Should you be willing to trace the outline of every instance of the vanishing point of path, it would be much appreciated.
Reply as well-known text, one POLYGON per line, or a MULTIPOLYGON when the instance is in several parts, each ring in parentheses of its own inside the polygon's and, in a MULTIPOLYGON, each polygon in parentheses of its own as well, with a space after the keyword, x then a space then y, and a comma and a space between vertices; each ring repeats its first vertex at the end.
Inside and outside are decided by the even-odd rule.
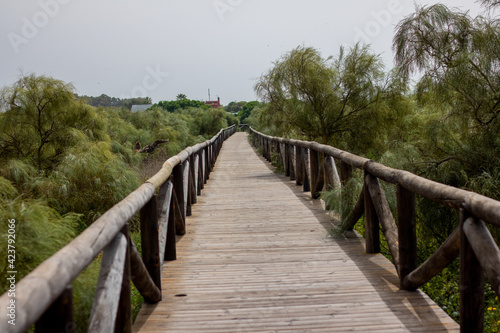
POLYGON ((177 243, 178 260, 164 263, 162 279, 163 300, 157 304, 144 304, 134 324, 134 332, 408 332, 422 332, 459 331, 459 326, 423 293, 398 290, 399 282, 393 265, 380 254, 364 254, 364 240, 356 238, 343 239, 332 238, 328 235, 329 217, 317 204, 285 177, 273 173, 266 162, 257 155, 249 145, 246 133, 236 133, 225 143, 209 180, 186 222, 187 233, 177 243))

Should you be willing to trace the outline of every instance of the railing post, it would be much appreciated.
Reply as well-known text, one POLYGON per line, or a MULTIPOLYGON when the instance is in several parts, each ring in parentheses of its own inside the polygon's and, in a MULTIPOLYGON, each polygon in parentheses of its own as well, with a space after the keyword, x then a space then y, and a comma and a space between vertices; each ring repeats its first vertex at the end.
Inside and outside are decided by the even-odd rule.
POLYGON ((181 212, 182 222, 184 225, 186 216, 185 213, 186 212, 184 198, 184 165, 181 163, 174 167, 172 172, 174 188, 174 192, 175 192, 180 212, 181 212))
POLYGON ((211 170, 211 165, 210 167, 211 161, 210 163, 211 155, 211 145, 208 145, 205 149, 205 183, 209 178, 211 170))
POLYGON ((72 286, 68 286, 57 299, 56 299, 35 324, 35 333, 63 332, 76 333, 76 325, 74 320, 73 293, 72 286))
POLYGON ((196 204, 197 202, 198 190, 198 164, 197 160, 198 156, 194 153, 190 158, 190 165, 191 169, 190 169, 191 199, 191 204, 196 204))
POLYGON ((166 242, 164 251, 164 261, 169 261, 177 259, 176 254, 176 236, 175 213, 175 195, 173 191, 172 192, 169 199, 169 207, 167 227, 166 242))
POLYGON ((288 152, 290 157, 289 158, 289 176, 290 180, 296 180, 296 168, 294 164, 295 160, 295 147, 292 145, 290 145, 289 148, 289 152, 288 152))
POLYGON ((268 141, 270 141, 266 138, 263 138, 263 155, 266 160, 269 161, 268 154, 268 141))
POLYGON ((417 267, 417 249, 416 224, 415 195, 397 183, 396 187, 397 203, 398 231, 399 252, 400 268, 399 266, 400 279, 400 289, 411 290, 406 288, 404 285, 404 278, 408 275, 417 267))
POLYGON ((313 149, 310 149, 310 162, 311 184, 311 195, 314 200, 320 197, 320 193, 324 184, 324 180, 323 177, 324 173, 323 171, 323 167, 320 162, 320 156, 319 152, 313 149))
POLYGON ((132 332, 132 325, 131 302, 131 274, 130 251, 130 241, 128 223, 122 230, 122 234, 126 237, 127 241, 127 247, 123 275, 122 283, 117 314, 115 322, 115 333, 128 333, 132 332))
MULTIPOLYGON (((187 170, 187 178, 184 180, 187 182, 185 187, 187 188, 187 192, 186 194, 187 198, 186 203, 186 216, 191 216, 191 207, 194 202, 193 203, 193 184, 194 186, 193 172, 192 167, 193 169, 192 159, 188 158, 186 162, 188 163, 183 167, 188 169, 184 171, 186 172, 187 170)), ((197 196, 195 195, 194 195, 195 198, 197 196)))
POLYGON ((365 239, 366 253, 380 253, 380 246, 379 223, 378 216, 377 216, 375 208, 366 183, 366 178, 371 175, 365 171, 364 182, 364 195, 365 217, 365 239))
POLYGON ((309 165, 310 169, 311 185, 311 195, 313 199, 317 199, 318 197, 315 192, 316 184, 319 173, 319 153, 313 149, 309 149, 309 165))
POLYGON ((484 274, 480 264, 463 230, 463 226, 465 222, 470 216, 465 210, 460 210, 460 282, 459 286, 460 294, 460 322, 461 332, 483 332, 484 328, 484 274))
POLYGON ((157 199, 155 194, 149 201, 140 211, 141 231, 142 259, 152 279, 158 288, 161 290, 161 271, 162 263, 160 263, 159 246, 158 220, 157 215, 157 199))
POLYGON ((290 144, 286 143, 284 145, 284 159, 285 161, 284 166, 285 176, 290 176, 290 166, 291 162, 290 153, 290 144))
POLYGON ((190 191, 189 187, 190 187, 189 183, 190 181, 189 177, 190 171, 190 164, 189 159, 187 159, 182 163, 183 179, 183 183, 184 189, 183 187, 184 198, 183 196, 184 208, 183 217, 189 216, 191 215, 190 206, 189 193, 190 191))
POLYGON ((200 150, 197 154, 198 171, 197 174, 198 180, 197 185, 197 195, 201 195, 201 191, 204 187, 204 183, 203 158, 203 150, 200 150))
POLYGON ((309 149, 305 148, 300 148, 302 151, 302 169, 303 177, 302 182, 303 188, 303 192, 307 192, 311 190, 310 179, 310 166, 309 149))
POLYGON ((303 184, 304 174, 303 169, 302 152, 302 148, 298 146, 295 146, 295 167, 296 185, 299 186, 303 184))

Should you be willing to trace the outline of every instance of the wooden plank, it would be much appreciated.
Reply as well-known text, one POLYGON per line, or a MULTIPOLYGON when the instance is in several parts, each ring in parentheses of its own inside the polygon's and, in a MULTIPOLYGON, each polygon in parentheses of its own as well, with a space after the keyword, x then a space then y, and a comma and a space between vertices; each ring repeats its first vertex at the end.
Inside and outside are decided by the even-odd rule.
POLYGON ((295 171, 296 181, 296 185, 302 185, 304 181, 303 161, 302 160, 302 148, 300 147, 295 146, 295 167, 296 165, 295 171))
POLYGON ((141 256, 132 240, 129 239, 130 242, 129 247, 130 254, 131 272, 131 277, 132 281, 146 302, 151 303, 155 303, 161 300, 161 291, 156 285, 149 274, 146 267, 143 262, 141 256))
POLYGON ((177 256, 176 251, 176 234, 177 234, 176 230, 175 197, 175 193, 172 191, 170 191, 170 195, 168 216, 168 220, 166 237, 166 241, 164 249, 164 255, 163 260, 168 261, 172 260, 176 260, 177 256))
POLYGON ((484 274, 479 261, 464 230, 464 226, 470 219, 475 220, 463 209, 460 213, 460 280, 459 284, 460 294, 460 324, 462 332, 483 332, 484 328, 484 312, 485 308, 484 295, 484 274))
POLYGON ((481 267, 489 281, 494 292, 499 296, 500 294, 500 274, 499 270, 500 266, 500 251, 494 239, 483 221, 471 218, 464 221, 463 230, 475 254, 481 265, 481 267))
POLYGON ((155 283, 157 287, 161 290, 161 269, 160 254, 158 229, 157 206, 157 200, 155 194, 148 203, 141 209, 140 218, 141 239, 142 259, 152 279, 155 283))
MULTIPOLYGON (((0 332, 24 332, 34 323, 65 289, 92 261, 120 231, 126 223, 151 197, 155 190, 153 184, 145 183, 104 214, 71 242, 41 264, 29 274, 16 284, 16 325, 11 325, 6 321, 0 321, 0 332), (64 275, 60 272, 64 266, 64 275)), ((1 309, 6 309, 10 302, 7 292, 0 296, 1 309)))
POLYGON ((365 210, 364 214, 365 218, 365 229, 366 249, 366 253, 380 253, 379 219, 369 190, 368 191, 367 179, 370 175, 365 170, 364 195, 364 206, 365 210))
POLYGON ((108 246, 104 251, 103 254, 97 287, 89 323, 89 332, 104 332, 108 333, 114 331, 116 314, 118 309, 118 301, 120 296, 127 249, 127 241, 125 236, 120 233, 108 246))
POLYGON ((399 269, 399 255, 398 230, 384 192, 377 178, 368 173, 365 177, 365 179, 370 195, 372 203, 373 202, 377 217, 379 221, 392 257, 393 258, 393 262, 397 270, 399 269))
POLYGON ((400 266, 399 270, 400 278, 400 289, 406 289, 404 280, 417 266, 417 247, 416 222, 415 195, 399 185, 396 185, 397 207, 397 212, 399 233, 398 234, 399 248, 400 266))
POLYGON ((129 229, 127 224, 122 230, 122 234, 126 237, 127 243, 124 267, 123 271, 123 275, 120 294, 119 299, 119 303, 116 316, 115 323, 115 333, 128 333, 132 332, 132 324, 131 301, 131 276, 130 247, 131 241, 129 235, 129 229))
POLYGON ((342 222, 341 226, 343 230, 353 230, 354 227, 360 218, 363 216, 365 207, 364 208, 365 202, 365 187, 363 186, 362 190, 354 207, 353 208, 345 218, 342 218, 342 222))
POLYGON ((167 243, 168 227, 170 213, 170 209, 172 201, 173 184, 168 180, 160 187, 158 197, 158 203, 159 201, 158 210, 158 228, 160 259, 160 263, 164 261, 165 249, 167 243))
POLYGON ((297 331, 342 332, 350 331, 373 332, 429 331, 436 332, 458 331, 458 325, 420 290, 412 292, 399 290, 399 282, 394 265, 380 254, 366 254, 363 240, 359 238, 331 238, 328 233, 332 221, 318 201, 313 199, 286 176, 274 174, 265 160, 253 155, 244 133, 237 133, 225 143, 210 179, 187 221, 191 228, 177 243, 178 260, 164 263, 162 279, 164 300, 154 305, 144 304, 134 324, 134 332, 246 332, 297 331))

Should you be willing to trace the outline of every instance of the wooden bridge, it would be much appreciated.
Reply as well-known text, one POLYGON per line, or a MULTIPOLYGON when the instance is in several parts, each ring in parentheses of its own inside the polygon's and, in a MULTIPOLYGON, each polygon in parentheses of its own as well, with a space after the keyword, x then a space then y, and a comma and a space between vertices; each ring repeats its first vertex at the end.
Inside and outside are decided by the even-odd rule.
MULTIPOLYGON (((253 131, 253 142, 267 159, 278 158, 284 165, 285 175, 274 174, 270 164, 253 152, 245 133, 238 132, 233 127, 220 131, 213 139, 189 148, 166 161, 161 171, 107 212, 78 237, 16 284, 16 326, 0 319, 0 332, 23 332, 36 322, 37 332, 72 332, 73 317, 71 283, 92 260, 102 253, 102 264, 88 332, 273 332, 284 331, 315 332, 393 332, 448 331, 479 332, 483 330, 483 274, 487 277, 498 296, 500 281, 500 252, 483 221, 496 226, 500 225, 500 202, 476 194, 435 183, 402 170, 395 170, 335 148, 315 143, 270 137, 253 131), (417 268, 415 225, 415 194, 461 210, 461 225, 426 262, 417 268), (365 241, 352 232, 349 237, 332 237, 328 234, 333 221, 316 198, 322 188, 341 185, 349 179, 353 167, 365 170, 365 185, 353 210, 341 223, 349 229, 364 215, 367 233, 365 241), (418 289, 460 254, 461 266, 461 327, 418 289), (396 184, 398 201, 397 227, 378 179, 396 184), (140 211, 142 256, 128 236, 127 222, 140 211), (131 280, 146 300, 133 326, 131 321, 130 288, 131 280), (392 254, 393 263, 380 254, 379 226, 392 254)), ((0 307, 6 317, 12 298, 6 293, 0 297, 0 307)))
POLYGON ((356 237, 348 239, 332 239, 327 231, 331 228, 331 219, 317 201, 312 201, 309 194, 284 177, 275 174, 270 167, 251 150, 246 133, 239 132, 227 141, 203 193, 186 222, 188 232, 178 243, 178 260, 164 264, 162 279, 164 298, 158 304, 145 304, 134 323, 134 332, 257 332, 292 331, 345 332, 349 331, 380 332, 428 330, 432 332, 458 329, 458 325, 450 318, 422 292, 401 291, 394 265, 381 254, 366 254, 361 240, 356 237))

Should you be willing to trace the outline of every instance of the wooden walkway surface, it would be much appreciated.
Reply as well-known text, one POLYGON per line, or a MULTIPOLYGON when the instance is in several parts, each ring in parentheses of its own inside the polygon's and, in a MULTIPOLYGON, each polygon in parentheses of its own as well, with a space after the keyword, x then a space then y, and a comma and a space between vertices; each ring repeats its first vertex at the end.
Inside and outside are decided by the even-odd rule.
POLYGON ((134 324, 134 332, 348 332, 424 332, 459 331, 459 326, 422 292, 401 291, 398 287, 399 282, 393 265, 382 255, 365 254, 363 240, 356 238, 331 238, 328 234, 329 216, 303 192, 285 177, 273 173, 266 162, 257 156, 248 143, 246 133, 236 133, 225 143, 213 172, 186 223, 187 233, 177 243, 178 260, 164 263, 162 279, 163 299, 159 304, 144 304, 134 324))

